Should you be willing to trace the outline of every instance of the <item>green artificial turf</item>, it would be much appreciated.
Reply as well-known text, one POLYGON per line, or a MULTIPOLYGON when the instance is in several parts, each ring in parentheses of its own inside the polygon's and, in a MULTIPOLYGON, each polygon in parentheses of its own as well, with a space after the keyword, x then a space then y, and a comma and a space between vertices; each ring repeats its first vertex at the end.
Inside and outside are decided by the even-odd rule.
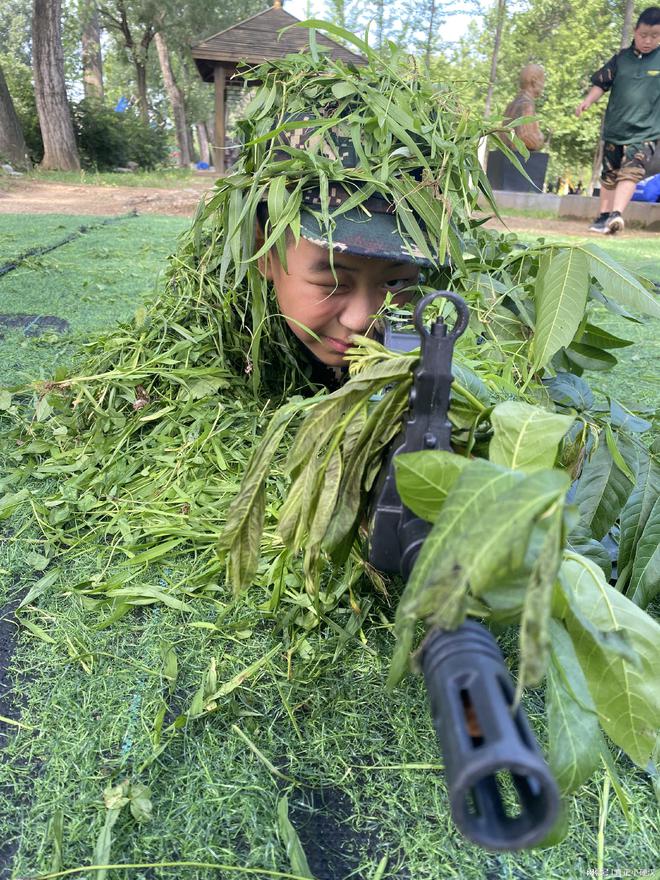
MULTIPOLYGON (((179 866, 110 870, 107 880, 161 878, 188 880, 270 876, 257 868, 296 874, 276 810, 286 794, 290 818, 315 880, 385 880, 537 880, 609 876, 651 876, 657 861, 658 811, 650 779, 619 753, 615 760, 628 803, 628 822, 602 770, 571 799, 569 836, 555 848, 510 854, 488 853, 465 841, 451 822, 441 762, 420 678, 411 676, 390 696, 383 688, 394 641, 390 626, 397 597, 378 599, 362 634, 345 643, 332 663, 339 637, 330 624, 308 637, 308 657, 288 657, 279 632, 264 609, 266 594, 258 587, 236 603, 220 588, 215 599, 186 597, 193 611, 146 605, 113 622, 108 606, 96 606, 85 585, 111 576, 102 540, 96 553, 72 551, 50 562, 53 582, 18 612, 27 626, 16 626, 11 666, 16 724, 0 726, 0 872, 16 880, 91 864, 105 820, 103 790, 126 779, 149 786, 153 808, 152 820, 138 823, 124 806, 111 832, 111 863, 195 862, 224 867, 179 866), (210 712, 172 734, 157 734, 190 708, 211 661, 215 662, 218 687, 229 685, 210 712), (274 654, 241 682, 235 677, 275 649, 274 654)), ((70 322, 68 342, 52 331, 39 340, 7 333, 0 349, 2 372, 18 382, 30 375, 48 376, 54 364, 71 358, 91 331, 131 314, 152 287, 187 220, 141 216, 92 233, 0 279, 0 311, 55 315, 70 322)), ((11 609, 42 576, 41 540, 27 510, 0 524, 0 608, 11 609)), ((653 356, 657 328, 626 323, 622 335, 638 332, 640 345, 620 351, 631 375, 631 392, 639 391, 641 363, 630 358, 653 356)), ((152 568, 143 580, 155 586, 191 582, 193 573, 176 559, 152 568)), ((542 744, 544 739, 542 689, 527 694, 524 703, 542 744)), ((54 227, 33 217, 25 245, 46 240, 54 227)), ((507 635, 508 657, 516 659, 513 634, 507 635)), ((76 876, 91 880, 99 874, 83 869, 76 876)))
POLYGON ((106 225, 97 225, 102 218, 76 217, 64 218, 59 215, 34 216, 0 215, 0 241, 9 240, 15 256, 33 248, 49 246, 84 225, 89 231, 45 255, 29 257, 16 269, 0 277, 0 333, 4 335, 0 368, 0 385, 13 386, 37 378, 49 378, 56 366, 69 360, 77 347, 91 332, 131 317, 147 295, 153 293, 168 256, 175 250, 177 236, 190 224, 187 219, 149 215, 114 218, 106 225), (22 327, 3 330, 1 316, 19 313, 44 318, 53 317, 67 321, 68 329, 27 337, 22 327))

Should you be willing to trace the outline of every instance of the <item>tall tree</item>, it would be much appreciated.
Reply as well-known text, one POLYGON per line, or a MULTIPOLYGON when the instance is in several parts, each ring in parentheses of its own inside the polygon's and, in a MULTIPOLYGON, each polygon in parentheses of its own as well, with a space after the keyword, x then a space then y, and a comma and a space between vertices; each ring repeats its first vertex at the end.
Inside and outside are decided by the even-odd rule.
POLYGON ((44 147, 44 156, 40 166, 45 169, 66 170, 79 170, 80 163, 66 91, 61 33, 61 0, 33 0, 32 39, 32 58, 37 109, 44 147))
POLYGON ((506 13, 506 0, 498 0, 497 9, 496 28, 492 53, 489 79, 484 112, 486 117, 490 116, 493 94, 497 77, 497 70, 502 34, 506 13))
POLYGON ((79 9, 79 14, 82 27, 82 51, 83 83, 85 98, 93 98, 103 102, 104 93, 100 19, 97 3, 93 0, 80 0, 79 9))
POLYGON ((624 0, 624 11, 622 31, 621 42, 621 49, 627 48, 631 40, 633 27, 634 7, 634 0, 624 0))
POLYGON ((29 165, 26 145, 22 130, 5 78, 2 66, 0 66, 0 158, 11 163, 15 167, 22 168, 29 165))
POLYGON ((115 34, 118 40, 125 50, 134 68, 140 114, 145 121, 149 119, 149 107, 147 87, 147 65, 149 48, 156 32, 156 18, 160 11, 151 0, 108 0, 98 5, 103 25, 115 34))
POLYGON ((180 165, 185 168, 191 163, 193 150, 191 132, 187 121, 183 94, 176 81, 171 62, 166 40, 160 29, 155 35, 154 39, 159 59, 162 76, 171 104, 180 156, 180 165))

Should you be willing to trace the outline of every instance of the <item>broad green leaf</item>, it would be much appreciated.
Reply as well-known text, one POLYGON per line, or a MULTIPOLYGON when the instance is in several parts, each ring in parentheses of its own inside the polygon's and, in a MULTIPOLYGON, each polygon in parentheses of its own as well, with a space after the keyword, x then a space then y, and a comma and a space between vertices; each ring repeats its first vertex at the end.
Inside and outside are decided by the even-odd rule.
POLYGON ((550 662, 548 669, 545 698, 548 729, 549 765, 563 795, 569 794, 587 780, 600 764, 600 749, 601 737, 596 709, 570 637, 562 624, 550 618, 549 629, 551 643, 550 662))
POLYGON ((620 264, 613 259, 608 254, 595 244, 588 244, 580 247, 588 257, 588 269, 590 274, 595 276, 607 297, 611 298, 625 307, 655 317, 660 317, 660 303, 656 294, 649 290, 620 264))
POLYGON ((8 391, 0 388, 0 411, 5 411, 9 409, 11 405, 12 401, 12 394, 8 391))
POLYGON ((567 359, 581 369, 586 370, 602 371, 609 370, 618 363, 617 358, 606 350, 575 342, 574 342, 563 351, 567 359))
POLYGON ((633 433, 643 433, 652 427, 651 422, 633 413, 626 409, 615 399, 610 399, 610 417, 612 426, 633 433))
POLYGON ((277 807, 279 833, 286 848, 291 870, 296 876, 314 879, 298 835, 289 818, 288 811, 288 798, 284 796, 279 799, 277 807))
POLYGON ((636 484, 631 493, 620 515, 620 532, 618 566, 620 574, 632 561, 650 513, 660 494, 660 468, 653 457, 645 454, 640 463, 636 484))
POLYGON ((534 369, 537 370, 546 365, 558 350, 569 345, 577 332, 585 310, 588 290, 588 262, 586 257, 578 248, 568 248, 560 251, 550 262, 535 289, 536 317, 536 327, 531 349, 534 369))
POLYGON ((612 334, 600 327, 587 323, 581 336, 578 341, 594 348, 613 349, 626 347, 635 344, 632 340, 625 339, 612 334))
POLYGON ((571 593, 571 600, 590 625, 586 626, 572 611, 569 603, 565 621, 598 713, 601 725, 609 737, 640 767, 645 767, 651 755, 660 722, 660 689, 658 685, 658 670, 660 666, 660 627, 649 615, 606 583, 600 568, 582 557, 568 553, 560 573, 563 591, 571 593), (615 650, 608 650, 607 639, 594 637, 594 631, 623 639, 632 653, 632 659, 615 650))
POLYGON ((560 470, 543 470, 524 477, 484 506, 479 512, 479 529, 475 528, 475 521, 465 523, 459 537, 458 530, 453 531, 443 548, 452 566, 461 568, 473 594, 478 595, 482 591, 497 584, 506 583, 510 575, 518 571, 529 561, 526 557, 531 532, 537 520, 563 497, 569 486, 569 476, 560 470))
MULTIPOLYGON (((458 579, 455 572, 447 572, 445 547, 452 534, 460 534, 475 522, 483 507, 515 484, 523 476, 504 469, 484 460, 473 460, 463 471, 450 491, 445 502, 444 514, 435 524, 423 544, 401 598, 397 612, 397 619, 408 617, 416 619, 441 610, 445 606, 455 608, 458 597, 458 579)), ((468 588, 465 579, 461 577, 462 589, 468 588)))
POLYGON ((489 449, 489 458, 493 463, 529 472, 552 467, 555 461, 559 443, 575 420, 572 416, 560 415, 520 401, 505 401, 496 405, 491 415, 491 421, 494 433, 489 449))
POLYGON ((660 498, 658 498, 652 508, 636 549, 630 584, 628 591, 633 602, 643 609, 657 596, 660 589, 660 498))
POLYGON ((394 457, 397 490, 404 504, 418 516, 430 522, 435 522, 449 491, 468 462, 466 458, 444 450, 430 450, 426 451, 400 454, 394 457))
POLYGON ((594 402, 593 392, 585 380, 571 373, 561 371, 554 377, 544 380, 544 384, 552 400, 560 405, 573 408, 579 411, 591 409, 594 402))
POLYGON ((559 471, 541 471, 525 477, 515 472, 504 470, 488 462, 476 460, 465 469, 448 495, 443 513, 425 541, 400 602, 401 616, 431 617, 432 622, 451 629, 462 621, 463 599, 468 587, 475 596, 497 584, 505 584, 524 567, 530 533, 537 519, 565 493, 569 482, 568 476, 559 471))
MULTIPOLYGON (((581 523, 591 529, 592 536, 599 540, 607 533, 618 517, 632 489, 632 483, 628 478, 616 465, 603 436, 597 449, 582 470, 574 500, 579 509, 581 523)), ((633 471, 637 468, 635 448, 620 436, 619 449, 633 471)))
POLYGON ((602 569, 607 580, 609 580, 612 572, 612 561, 609 553, 605 546, 599 541, 592 537, 590 527, 579 522, 572 530, 569 535, 567 541, 567 547, 574 552, 582 555, 594 562, 602 569))
POLYGON ((562 557, 563 543, 563 499, 560 500, 549 514, 539 520, 536 526, 536 531, 540 536, 540 546, 533 564, 525 594, 519 637, 520 657, 518 684, 516 695, 516 700, 525 686, 536 686, 540 684, 545 674, 550 641, 548 626, 550 616, 553 590, 562 557))

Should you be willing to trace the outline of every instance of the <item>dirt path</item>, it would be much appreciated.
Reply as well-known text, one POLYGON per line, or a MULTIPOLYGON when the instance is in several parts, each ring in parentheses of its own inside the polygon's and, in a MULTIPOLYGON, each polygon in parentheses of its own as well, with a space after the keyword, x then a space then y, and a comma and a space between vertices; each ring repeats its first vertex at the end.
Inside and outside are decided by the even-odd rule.
POLYGON ((213 176, 198 176, 186 182, 185 188, 158 188, 126 186, 104 186, 81 184, 70 184, 15 178, 0 178, 0 213, 56 213, 80 215, 118 215, 130 212, 162 214, 180 216, 192 216, 197 208, 200 198, 213 185, 213 176))
MULTIPOLYGON (((29 179, 0 177, 0 213, 55 213, 89 215, 117 215, 135 211, 139 213, 189 216, 193 215, 203 194, 211 188, 215 178, 213 174, 200 174, 187 181, 185 187, 173 188, 162 188, 123 186, 105 186, 48 182, 29 179)), ((544 219, 521 217, 506 217, 503 221, 489 220, 486 227, 519 233, 573 235, 598 237, 587 230, 588 223, 584 220, 544 219)), ((633 232, 636 238, 660 238, 660 233, 637 230, 633 232)))

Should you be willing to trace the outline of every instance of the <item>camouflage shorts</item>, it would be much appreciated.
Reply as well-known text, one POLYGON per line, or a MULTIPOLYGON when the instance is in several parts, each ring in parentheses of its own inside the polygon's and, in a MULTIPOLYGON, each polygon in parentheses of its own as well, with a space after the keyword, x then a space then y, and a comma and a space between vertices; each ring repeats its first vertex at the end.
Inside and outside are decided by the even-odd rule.
POLYGON ((628 145, 614 144, 606 141, 604 145, 602 170, 601 175, 601 186, 606 189, 614 189, 619 181, 626 180, 638 182, 646 178, 646 167, 653 157, 656 145, 656 141, 650 141, 628 145))

